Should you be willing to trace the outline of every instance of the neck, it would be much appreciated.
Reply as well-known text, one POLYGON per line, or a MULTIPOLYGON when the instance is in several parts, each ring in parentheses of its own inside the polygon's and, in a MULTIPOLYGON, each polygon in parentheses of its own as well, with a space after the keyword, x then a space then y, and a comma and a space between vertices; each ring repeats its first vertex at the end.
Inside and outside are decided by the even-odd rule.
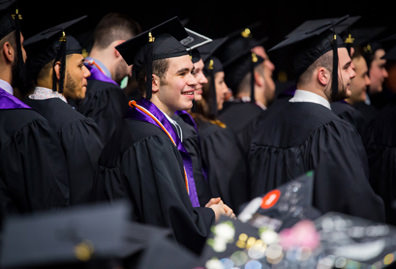
POLYGON ((4 68, 4 66, 2 65, 0 65, 0 79, 1 79, 9 83, 10 85, 12 81, 12 72, 11 68, 4 68))
POLYGON ((153 96, 150 101, 158 108, 164 113, 168 115, 170 117, 172 117, 176 111, 175 109, 175 111, 171 109, 160 101, 156 96, 153 96))
POLYGON ((329 102, 331 102, 329 97, 325 94, 325 89, 322 87, 318 85, 310 86, 312 85, 297 85, 297 89, 302 90, 308 91, 316 94, 322 97, 328 101, 329 102))
POLYGON ((93 48, 90 53, 89 56, 100 61, 109 71, 112 77, 113 80, 114 78, 114 69, 111 63, 111 62, 108 50, 106 49, 101 50, 93 48))

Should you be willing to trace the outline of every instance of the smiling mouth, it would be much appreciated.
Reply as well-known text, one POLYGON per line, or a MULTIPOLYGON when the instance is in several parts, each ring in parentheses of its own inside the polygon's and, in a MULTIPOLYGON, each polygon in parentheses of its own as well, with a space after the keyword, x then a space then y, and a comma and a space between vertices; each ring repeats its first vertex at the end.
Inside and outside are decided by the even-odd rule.
POLYGON ((194 90, 190 90, 192 91, 186 91, 182 92, 182 95, 192 95, 193 97, 194 93, 194 90))

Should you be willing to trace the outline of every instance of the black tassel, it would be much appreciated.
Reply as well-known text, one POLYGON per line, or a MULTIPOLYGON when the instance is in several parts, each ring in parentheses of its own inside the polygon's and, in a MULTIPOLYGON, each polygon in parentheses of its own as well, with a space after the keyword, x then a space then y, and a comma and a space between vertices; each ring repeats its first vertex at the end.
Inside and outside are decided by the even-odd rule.
MULTIPOLYGON (((55 67, 56 62, 60 60, 60 72, 59 87, 58 92, 61 93, 63 92, 66 64, 66 42, 67 42, 65 33, 63 31, 62 36, 59 40, 60 45, 55 59, 54 62, 53 67, 55 67)), ((56 88, 57 83, 57 79, 56 74, 54 68, 53 71, 53 75, 52 79, 53 85, 52 87, 53 91, 57 91, 57 86, 56 88)))
POLYGON ((218 112, 217 109, 217 96, 215 83, 214 70, 214 62, 211 58, 208 67, 210 79, 211 79, 210 90, 209 97, 210 95, 209 101, 210 99, 209 110, 210 116, 212 119, 216 119, 217 117, 218 112))
POLYGON ((332 42, 333 56, 333 63, 332 80, 332 84, 331 101, 335 101, 338 91, 338 49, 336 37, 336 34, 334 33, 332 42))
POLYGON ((145 54, 146 60, 145 58, 146 66, 146 99, 149 100, 151 99, 152 95, 152 66, 153 44, 155 39, 156 38, 152 36, 151 32, 149 32, 147 49, 147 53, 145 54))
POLYGON ((254 79, 255 71, 254 73, 255 63, 258 61, 257 56, 255 53, 252 53, 251 56, 251 81, 250 85, 251 87, 250 98, 252 103, 255 103, 255 90, 254 92, 255 84, 255 77, 254 79))

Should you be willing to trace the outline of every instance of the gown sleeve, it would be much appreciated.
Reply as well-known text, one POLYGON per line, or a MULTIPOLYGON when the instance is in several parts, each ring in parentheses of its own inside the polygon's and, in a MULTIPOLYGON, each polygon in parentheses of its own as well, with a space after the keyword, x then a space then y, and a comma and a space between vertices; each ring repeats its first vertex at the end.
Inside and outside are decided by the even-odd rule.
POLYGON ((203 133, 201 137, 201 144, 204 163, 208 170, 208 179, 213 198, 214 197, 221 197, 224 202, 232 208, 237 214, 241 205, 249 200, 249 185, 247 173, 247 165, 246 160, 239 146, 235 135, 230 129, 221 127, 216 125, 213 125, 210 131, 206 134, 203 133))
POLYGON ((210 227, 214 221, 214 213, 212 209, 201 207, 192 207, 185 185, 182 161, 180 154, 164 134, 159 136, 155 135, 146 137, 133 143, 132 146, 125 151, 121 159, 120 166, 120 173, 128 194, 135 206, 135 211, 137 220, 144 223, 171 228, 174 238, 181 244, 197 253, 200 252, 206 239, 210 232, 210 227))
POLYGON ((72 205, 90 202, 95 200, 96 176, 98 168, 98 162, 103 146, 96 123, 91 119, 85 118, 87 119, 77 119, 67 124, 60 130, 58 132, 65 154, 69 175, 70 201, 72 205))
POLYGON ((58 139, 46 120, 42 119, 35 119, 25 125, 11 136, 2 138, 1 147, 0 175, 3 181, 2 186, 3 192, 8 196, 6 200, 5 211, 9 213, 24 213, 67 206, 69 202, 68 175, 65 165, 65 158, 58 139))

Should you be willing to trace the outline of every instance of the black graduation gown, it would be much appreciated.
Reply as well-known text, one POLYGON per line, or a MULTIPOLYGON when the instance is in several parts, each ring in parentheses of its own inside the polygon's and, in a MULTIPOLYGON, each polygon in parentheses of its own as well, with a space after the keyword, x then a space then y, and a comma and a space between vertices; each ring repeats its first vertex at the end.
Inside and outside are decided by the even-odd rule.
POLYGON ((249 146, 245 144, 246 140, 243 136, 243 132, 247 125, 254 119, 263 111, 260 107, 253 103, 249 102, 229 102, 226 109, 222 110, 219 116, 219 120, 223 122, 236 134, 238 142, 244 151, 249 146))
POLYGON ((262 117, 251 143, 249 154, 249 163, 251 175, 253 197, 260 196, 273 189, 310 170, 318 168, 315 172, 320 175, 315 180, 314 206, 324 213, 328 211, 335 211, 383 222, 384 216, 383 202, 374 192, 369 183, 367 157, 361 139, 356 130, 351 124, 341 119, 330 110, 321 105, 307 102, 290 103, 272 108, 262 117), (323 171, 331 172, 331 176, 323 171))
POLYGON ((175 115, 174 119, 180 126, 182 130, 183 138, 182 144, 186 150, 190 155, 192 162, 193 171, 193 175, 195 183, 199 201, 201 206, 205 206, 205 205, 212 197, 209 187, 208 182, 205 176, 206 169, 203 165, 199 136, 195 128, 183 120, 181 116, 175 115))
POLYGON ((48 120, 51 126, 55 131, 62 146, 66 159, 66 165, 68 170, 70 194, 70 203, 72 205, 90 202, 95 200, 96 177, 98 162, 103 146, 96 123, 91 119, 85 117, 66 103, 58 98, 52 98, 44 100, 26 100, 26 103, 37 111, 48 120))
POLYGON ((367 130, 367 152, 370 170, 370 181, 375 191, 383 198, 386 212, 386 221, 396 226, 396 105, 392 104, 382 109, 367 130))
POLYGON ((361 111, 357 110, 356 108, 349 104, 342 101, 338 101, 336 102, 332 102, 331 104, 331 108, 333 112, 341 118, 347 121, 353 125, 361 136, 363 135, 366 123, 363 115, 361 111))
POLYGON ((134 206, 134 220, 143 223, 170 228, 176 241, 198 254, 203 247, 206 239, 210 232, 210 228, 214 221, 215 216, 212 209, 203 207, 193 207, 187 192, 184 178, 183 161, 178 149, 174 146, 167 135, 158 127, 148 123, 128 118, 120 125, 124 128, 118 128, 110 142, 103 151, 100 163, 102 169, 101 173, 107 181, 113 181, 104 185, 109 186, 113 189, 104 191, 124 190, 125 195, 129 196, 134 206))
POLYGON ((102 140, 105 144, 110 139, 116 128, 117 124, 124 116, 128 107, 127 99, 123 91, 117 86, 111 83, 97 80, 88 80, 86 95, 84 99, 80 101, 77 107, 78 111, 87 117, 94 119, 98 126, 102 136, 102 140))
POLYGON ((69 205, 69 195, 67 171, 65 165, 65 158, 61 149, 61 146, 54 132, 48 123, 46 119, 32 109, 0 109, 0 198, 2 215, 12 213, 30 213, 39 210, 44 210, 63 207, 69 205))
POLYGON ((223 201, 233 209, 236 214, 239 213, 239 209, 241 205, 249 200, 249 184, 247 172, 247 166, 246 159, 239 146, 235 135, 228 127, 223 128, 216 124, 207 121, 197 120, 200 137, 201 147, 203 162, 208 172, 208 179, 211 192, 213 197, 221 197, 223 201))

